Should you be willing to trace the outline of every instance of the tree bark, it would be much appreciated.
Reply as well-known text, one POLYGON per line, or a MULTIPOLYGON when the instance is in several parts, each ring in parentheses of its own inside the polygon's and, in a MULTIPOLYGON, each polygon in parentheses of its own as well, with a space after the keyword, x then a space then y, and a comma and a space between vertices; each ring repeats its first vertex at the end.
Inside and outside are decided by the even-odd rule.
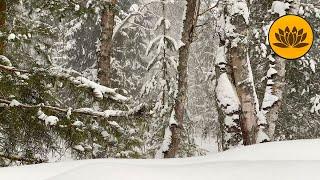
MULTIPOLYGON (((265 99, 267 95, 268 96, 274 96, 278 99, 271 106, 265 107, 262 104, 262 111, 264 114, 266 119, 267 125, 262 125, 260 126, 265 126, 266 132, 270 139, 270 141, 274 141, 274 135, 276 127, 276 122, 278 118, 280 112, 283 99, 283 93, 285 89, 285 84, 286 64, 286 60, 276 55, 274 55, 273 61, 270 62, 270 68, 274 68, 276 71, 276 73, 271 75, 267 80, 267 85, 265 95, 265 99)), ((291 6, 289 10, 289 14, 298 14, 299 9, 300 5, 300 0, 296 0, 292 1, 287 1, 289 2, 291 6)))
POLYGON ((111 0, 108 5, 104 8, 101 19, 101 35, 100 42, 101 40, 100 54, 98 62, 98 77, 100 81, 100 85, 101 84, 105 86, 109 86, 111 82, 111 59, 113 47, 113 43, 112 40, 115 23, 115 14, 116 12, 115 7, 117 3, 117 0, 111 0))
POLYGON ((254 91, 254 86, 249 82, 245 82, 249 79, 250 73, 247 67, 251 65, 247 63, 245 52, 243 51, 245 47, 237 48, 231 48, 231 56, 235 82, 236 86, 237 93, 241 104, 241 110, 240 121, 241 129, 243 137, 243 144, 245 145, 256 144, 257 120, 257 116, 254 91))
POLYGON ((282 101, 282 96, 285 86, 285 67, 286 63, 284 59, 276 55, 275 62, 271 63, 273 64, 274 68, 277 72, 276 74, 272 75, 272 77, 268 78, 268 81, 272 81, 274 83, 268 84, 267 85, 266 93, 267 92, 269 87, 273 96, 277 97, 278 100, 270 107, 263 107, 262 111, 266 111, 266 112, 265 116, 268 123, 267 134, 271 141, 275 140, 274 139, 274 135, 276 124, 276 120, 278 119, 278 115, 281 107, 282 101))
MULTIPOLYGON (((237 14, 232 14, 232 8, 233 7, 229 8, 230 22, 235 28, 233 34, 229 37, 230 43, 229 52, 229 56, 232 66, 234 82, 236 87, 236 89, 241 105, 241 109, 240 122, 243 139, 243 144, 245 145, 256 144, 257 123, 257 119, 256 98, 255 89, 253 81, 250 60, 248 56, 248 43, 246 39, 248 36, 249 25, 248 24, 248 19, 246 20, 243 14, 235 13, 237 14)), ((246 4, 246 1, 240 1, 244 4, 246 4)), ((230 5, 233 6, 233 4, 230 5)))
MULTIPOLYGON (((219 3, 218 5, 221 12, 219 20, 218 31, 219 38, 220 42, 219 41, 219 46, 216 52, 215 62, 216 82, 216 99, 217 97, 216 103, 218 111, 218 119, 220 130, 218 140, 219 151, 224 151, 240 145, 242 141, 242 136, 240 124, 240 104, 237 108, 233 108, 231 112, 228 108, 229 104, 222 103, 219 97, 224 97, 224 95, 218 93, 224 93, 218 90, 221 82, 220 81, 221 76, 226 72, 228 80, 233 87, 232 69, 230 65, 230 58, 229 61, 226 57, 226 50, 227 44, 225 30, 225 25, 226 27, 225 21, 226 11, 227 9, 224 3, 219 3)), ((234 102, 239 101, 236 92, 235 96, 234 102)), ((224 91, 229 91, 229 89, 225 89, 224 91)))
MULTIPOLYGON (((6 8, 7 8, 6 4, 6 0, 0 0, 0 31, 5 28, 6 18, 6 8)), ((5 50, 5 40, 2 36, 0 39, 0 55, 3 54, 4 54, 5 50)))
MULTIPOLYGON (((223 101, 223 98, 225 98, 224 92, 228 92, 231 90, 227 88, 236 89, 233 85, 230 80, 231 75, 230 68, 228 68, 226 61, 220 60, 216 58, 216 78, 217 76, 216 85, 216 91, 215 89, 217 100, 217 104, 219 116, 218 119, 220 126, 220 142, 219 146, 220 150, 224 151, 232 148, 241 145, 242 140, 242 136, 240 120, 240 116, 241 110, 239 101, 237 93, 234 90, 234 95, 229 94, 229 98, 232 97, 234 98, 232 103, 223 101), (224 87, 227 82, 228 80, 231 86, 228 87, 224 87), (221 79, 224 75, 226 79, 221 79), (234 103, 238 104, 236 107, 234 103), (222 90, 221 85, 223 88, 222 90)), ((220 45, 219 51, 224 51, 225 47, 220 45)), ((217 54, 222 53, 218 52, 217 54)))
POLYGON ((197 21, 197 17, 199 9, 200 4, 200 0, 187 0, 186 11, 186 17, 183 23, 183 29, 181 41, 185 44, 179 48, 179 53, 178 76, 178 92, 177 97, 174 108, 177 124, 170 125, 170 129, 172 133, 171 143, 168 151, 164 153, 164 158, 174 158, 176 155, 179 147, 184 118, 185 108, 186 103, 187 99, 187 71, 189 55, 190 46, 192 42, 195 28, 197 21))

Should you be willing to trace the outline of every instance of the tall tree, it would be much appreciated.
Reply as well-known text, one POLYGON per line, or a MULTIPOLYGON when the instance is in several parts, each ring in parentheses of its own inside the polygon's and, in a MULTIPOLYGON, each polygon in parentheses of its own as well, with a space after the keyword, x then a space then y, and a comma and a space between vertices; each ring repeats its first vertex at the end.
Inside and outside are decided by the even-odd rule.
POLYGON ((314 5, 315 1, 310 1, 306 3, 302 0, 299 9, 299 16, 306 18, 313 28, 315 37, 313 46, 306 56, 294 61, 287 61, 286 68, 286 78, 285 90, 283 94, 282 107, 279 116, 279 120, 275 122, 276 124, 276 128, 274 136, 275 139, 285 140, 302 139, 319 137, 320 101, 320 93, 319 72, 320 68, 318 59, 320 51, 319 46, 319 38, 317 38, 320 33, 320 24, 317 12, 319 11, 319 7, 314 5))
POLYGON ((237 146, 241 144, 242 140, 242 136, 240 124, 240 118, 241 106, 233 81, 234 83, 231 65, 230 58, 227 58, 227 51, 229 46, 229 41, 227 41, 228 30, 226 32, 227 19, 228 15, 227 6, 225 6, 226 2, 224 3, 219 3, 218 6, 220 16, 219 16, 217 25, 218 27, 219 42, 219 46, 216 52, 215 63, 216 85, 216 89, 215 89, 217 101, 218 113, 218 119, 220 126, 220 131, 218 140, 219 150, 223 151, 237 146))
POLYGON ((150 96, 152 97, 151 101, 152 105, 152 116, 150 119, 150 127, 149 132, 154 135, 147 136, 146 144, 151 147, 151 154, 157 158, 163 158, 165 152, 167 152, 171 143, 171 134, 170 128, 171 124, 177 124, 173 117, 174 115, 174 98, 176 95, 176 79, 177 59, 173 56, 178 50, 178 46, 176 40, 169 35, 169 31, 171 27, 171 23, 167 17, 167 6, 170 2, 163 0, 159 1, 162 15, 158 18, 153 29, 155 33, 155 37, 151 41, 146 50, 146 55, 152 57, 149 62, 147 69, 150 73, 150 75, 147 79, 142 88, 141 94, 143 97, 150 96), (160 146, 159 142, 162 142, 160 146), (156 153, 153 153, 155 149, 156 153))
MULTIPOLYGON (((5 38, 7 44, 5 53, 11 58, 0 57, 0 161, 0 167, 20 163, 34 163, 46 161, 51 155, 64 156, 64 152, 68 151, 73 158, 122 157, 127 156, 138 157, 140 153, 133 152, 138 150, 140 139, 133 138, 138 131, 130 121, 123 121, 123 126, 116 118, 127 119, 126 111, 128 107, 124 102, 127 98, 115 92, 116 90, 108 87, 102 86, 88 79, 82 74, 70 68, 66 69, 54 63, 56 59, 47 51, 36 51, 40 50, 47 50, 50 45, 60 43, 60 39, 53 38, 57 36, 63 37, 71 34, 82 27, 93 28, 88 24, 82 25, 82 21, 88 16, 77 16, 95 12, 94 9, 100 9, 100 4, 84 6, 79 6, 73 2, 63 0, 54 2, 50 1, 22 0, 17 2, 7 1, 7 11, 11 14, 7 21, 9 36, 5 38), (53 63, 47 66, 40 53, 52 59, 53 63), (69 27, 56 31, 70 19, 69 27), (108 107, 108 111, 98 112, 97 101, 99 105, 99 111, 108 107), (59 87, 66 86, 63 90, 61 88, 57 89, 57 83, 59 87), (129 146, 136 149, 131 152, 129 146), (64 10, 58 7, 69 7, 64 10), (112 103, 106 99, 111 97, 112 103), (49 46, 44 46, 43 40, 49 46), (78 109, 82 107, 90 107, 83 109, 78 109), (110 109, 119 109, 114 111, 110 109)), ((83 51, 87 50, 68 42, 66 44, 73 48, 83 51)), ((97 17, 101 14, 96 11, 97 17)), ((66 55, 62 51, 60 55, 66 55)))
MULTIPOLYGON (((276 73, 274 77, 271 77, 274 83, 270 88, 272 89, 271 94, 276 97, 277 101, 269 108, 267 114, 266 112, 266 116, 268 123, 268 134, 271 140, 273 140, 275 131, 276 125, 275 125, 278 118, 279 112, 281 108, 283 98, 283 94, 285 89, 285 84, 286 64, 285 59, 282 58, 278 56, 276 56, 274 63, 274 67, 277 73, 276 73)), ((286 0, 286 3, 290 3, 289 14, 298 14, 300 7, 300 0, 286 0)))
POLYGON ((115 19, 117 0, 111 0, 106 6, 103 11, 102 13, 101 22, 101 37, 100 39, 101 43, 100 52, 100 56, 98 62, 98 77, 102 85, 106 85, 106 86, 110 85, 111 77, 111 58, 112 54, 113 44, 112 40, 115 23, 115 19))
POLYGON ((174 158, 177 153, 179 146, 181 135, 181 131, 183 127, 183 121, 185 113, 185 107, 187 99, 187 71, 189 55, 190 47, 193 40, 194 33, 197 21, 200 4, 200 0, 187 0, 186 10, 186 14, 185 16, 181 41, 184 43, 179 49, 178 75, 178 92, 174 108, 176 123, 170 123, 170 129, 172 134, 170 148, 164 154, 164 158, 174 158))
POLYGON ((248 51, 248 43, 249 21, 249 12, 246 0, 237 1, 229 0, 227 4, 228 8, 227 9, 228 15, 226 19, 227 26, 232 28, 228 30, 227 35, 230 42, 229 47, 228 54, 232 67, 233 78, 236 89, 241 105, 241 109, 240 122, 243 138, 243 144, 245 145, 254 144, 256 140, 257 114, 258 109, 257 106, 257 100, 250 61, 248 51))
MULTIPOLYGON (((269 62, 269 68, 267 74, 267 79, 264 97, 261 108, 262 117, 263 119, 259 123, 260 129, 264 129, 269 138, 268 140, 274 140, 274 135, 276 127, 276 122, 278 119, 280 112, 283 99, 283 94, 285 90, 286 63, 286 60, 272 53, 268 56, 269 62)), ((273 1, 272 8, 273 13, 275 6, 279 6, 281 3, 285 8, 283 12, 288 11, 288 14, 298 14, 300 7, 300 0, 289 1, 285 0, 286 1, 273 1), (287 5, 290 4, 290 7, 287 5)), ((286 14, 284 13, 282 14, 278 13, 274 13, 272 19, 280 17, 286 14)), ((258 138, 262 142, 268 139, 258 138)))
MULTIPOLYGON (((6 0, 0 0, 0 30, 1 30, 5 27, 6 19, 6 0)), ((4 40, 2 36, 0 39, 0 55, 4 53, 5 45, 5 38, 4 40)))

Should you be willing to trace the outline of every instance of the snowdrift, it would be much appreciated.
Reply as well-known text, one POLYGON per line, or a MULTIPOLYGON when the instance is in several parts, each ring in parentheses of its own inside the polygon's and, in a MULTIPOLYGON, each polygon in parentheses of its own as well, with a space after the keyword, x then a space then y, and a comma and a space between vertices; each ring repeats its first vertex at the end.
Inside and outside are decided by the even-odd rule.
POLYGON ((320 168, 320 140, 300 140, 298 141, 292 141, 268 143, 244 147, 216 154, 200 157, 179 159, 159 160, 141 160, 111 159, 89 160, 64 162, 5 168, 0 168, 0 180, 161 180, 165 179, 176 180, 255 180, 311 180, 320 179, 319 173, 317 172, 320 168))

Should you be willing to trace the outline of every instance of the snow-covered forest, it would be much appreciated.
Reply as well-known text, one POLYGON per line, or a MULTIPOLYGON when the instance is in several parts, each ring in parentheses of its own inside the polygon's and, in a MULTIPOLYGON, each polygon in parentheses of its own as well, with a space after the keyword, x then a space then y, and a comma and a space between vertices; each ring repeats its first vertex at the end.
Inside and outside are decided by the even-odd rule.
POLYGON ((320 137, 320 69, 318 65, 320 52, 320 0, 315 0, 0 0, 0 167, 74 160, 108 158, 151 159, 200 156, 254 144, 299 139, 315 139, 320 137), (269 46, 268 35, 271 24, 278 18, 288 14, 300 15, 312 25, 315 37, 312 48, 305 57, 295 60, 286 60, 275 54, 269 46))

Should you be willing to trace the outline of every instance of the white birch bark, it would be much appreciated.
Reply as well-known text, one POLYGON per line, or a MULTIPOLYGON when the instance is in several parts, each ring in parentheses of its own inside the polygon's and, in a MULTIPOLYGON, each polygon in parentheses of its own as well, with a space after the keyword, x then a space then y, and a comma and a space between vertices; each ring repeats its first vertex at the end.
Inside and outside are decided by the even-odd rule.
MULTIPOLYGON (((272 141, 274 140, 274 135, 276 127, 276 121, 278 120, 279 112, 281 108, 283 97, 283 93, 285 89, 285 84, 286 60, 276 55, 271 55, 268 57, 269 61, 269 69, 267 73, 267 83, 264 97, 261 109, 261 113, 262 115, 259 122, 259 132, 264 132, 269 136, 263 136, 266 138, 258 138, 259 142, 272 141)), ((288 14, 298 14, 299 9, 300 5, 300 0, 288 0, 284 2, 290 3, 290 8, 288 14)))

